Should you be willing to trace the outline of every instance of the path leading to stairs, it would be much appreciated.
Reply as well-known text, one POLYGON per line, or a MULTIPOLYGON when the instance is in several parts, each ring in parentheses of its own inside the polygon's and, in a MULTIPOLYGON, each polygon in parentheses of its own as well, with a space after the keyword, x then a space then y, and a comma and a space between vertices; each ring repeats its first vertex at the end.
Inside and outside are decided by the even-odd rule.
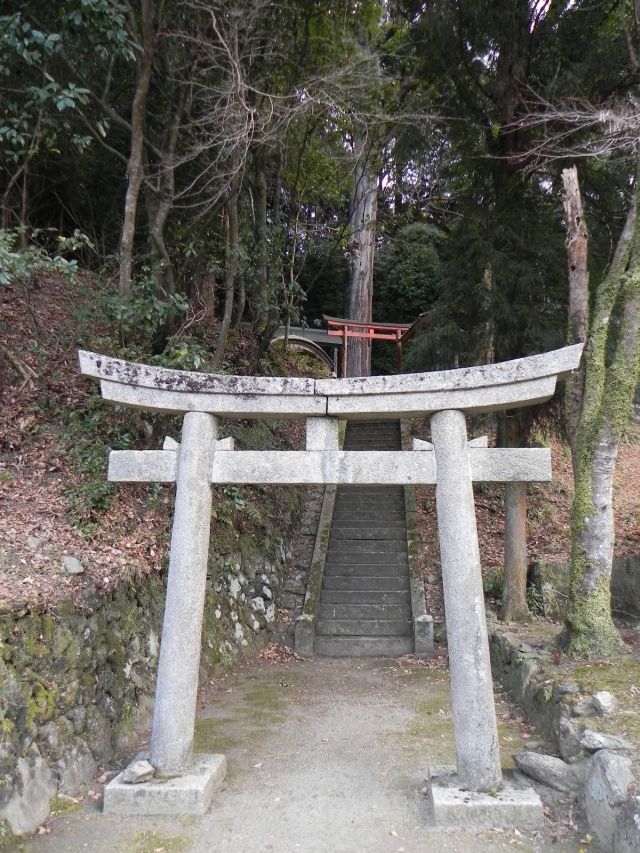
MULTIPOLYGON (((228 762, 227 785, 215 795, 211 811, 203 817, 121 818, 101 815, 100 802, 89 799, 77 812, 51 820, 48 833, 26 844, 27 853, 246 853, 265 851, 272 853, 438 853, 488 853, 492 851, 579 851, 579 829, 565 843, 553 843, 548 831, 537 836, 527 832, 432 828, 429 822, 429 806, 423 789, 428 766, 454 760, 447 671, 406 659, 318 659, 275 664, 258 661, 248 664, 210 689, 199 713, 196 747, 203 751, 224 751, 228 762)), ((499 730, 504 762, 522 746, 522 724, 502 717, 509 709, 498 700, 499 730)))

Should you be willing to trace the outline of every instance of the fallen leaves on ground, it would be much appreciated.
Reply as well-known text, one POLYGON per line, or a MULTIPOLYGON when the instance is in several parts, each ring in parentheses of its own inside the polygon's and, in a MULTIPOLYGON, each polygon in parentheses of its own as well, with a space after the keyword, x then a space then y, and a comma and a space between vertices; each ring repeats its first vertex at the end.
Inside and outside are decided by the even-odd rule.
POLYGON ((292 661, 299 661, 303 659, 294 652, 281 645, 274 642, 270 642, 261 650, 257 656, 259 660, 271 663, 280 663, 292 661))

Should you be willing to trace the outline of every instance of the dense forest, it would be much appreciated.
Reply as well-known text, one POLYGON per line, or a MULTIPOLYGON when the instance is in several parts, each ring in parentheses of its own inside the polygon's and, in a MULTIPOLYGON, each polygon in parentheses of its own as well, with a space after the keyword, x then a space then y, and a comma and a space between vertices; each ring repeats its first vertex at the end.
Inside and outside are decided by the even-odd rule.
MULTIPOLYGON (((573 518, 572 593, 566 636, 574 653, 609 652, 620 642, 611 622, 608 585, 613 547, 611 487, 618 446, 632 406, 639 365, 640 225, 636 218, 640 18, 631 0, 514 0, 510 3, 437 0, 77 0, 55 3, 8 1, 0 18, 0 286, 11 287, 38 269, 91 270, 100 283, 104 309, 119 330, 110 354, 132 359, 150 355, 176 368, 256 372, 278 326, 318 324, 324 315, 409 323, 423 315, 404 369, 425 370, 500 361, 587 340, 585 362, 566 399, 576 487, 573 518), (242 367, 227 358, 231 343, 250 327, 252 344, 242 367)), ((500 428, 502 443, 522 444, 532 424, 527 411, 500 428)), ((365 350, 353 349, 351 375, 369 371, 365 350)), ((6 351, 15 371, 29 371, 21 352, 6 351)), ((382 353, 373 371, 386 372, 393 362, 382 353)))

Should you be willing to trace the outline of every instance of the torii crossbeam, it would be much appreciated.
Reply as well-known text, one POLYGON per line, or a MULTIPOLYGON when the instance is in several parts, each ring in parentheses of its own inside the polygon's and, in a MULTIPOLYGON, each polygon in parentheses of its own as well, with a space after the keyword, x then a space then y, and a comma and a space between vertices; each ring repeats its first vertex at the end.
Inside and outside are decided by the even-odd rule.
POLYGON ((159 775, 183 774, 191 759, 210 528, 212 484, 229 483, 332 484, 435 484, 448 640, 458 780, 470 790, 489 791, 501 787, 501 773, 472 485, 473 481, 539 481, 552 479, 549 449, 493 449, 467 440, 465 415, 528 406, 551 398, 557 383, 579 365, 582 345, 498 364, 429 373, 330 380, 209 375, 151 367, 80 351, 81 372, 100 380, 104 399, 135 408, 184 415, 181 443, 165 442, 165 449, 154 451, 112 451, 109 462, 109 480, 177 483, 166 602, 155 701, 150 759, 159 775), (344 452, 338 446, 338 419, 396 418, 430 416, 433 444, 415 441, 413 451, 344 452), (306 418, 307 427, 306 451, 235 451, 231 439, 217 440, 218 418, 306 418))

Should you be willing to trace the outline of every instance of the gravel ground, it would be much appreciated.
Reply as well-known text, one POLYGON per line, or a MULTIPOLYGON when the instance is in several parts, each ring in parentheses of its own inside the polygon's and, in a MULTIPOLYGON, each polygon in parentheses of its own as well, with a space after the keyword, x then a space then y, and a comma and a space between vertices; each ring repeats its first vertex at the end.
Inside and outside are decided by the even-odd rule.
MULTIPOLYGON (((28 853, 103 853, 204 853, 208 851, 260 851, 321 853, 443 851, 551 850, 578 851, 585 831, 575 824, 569 804, 557 803, 552 807, 545 829, 535 834, 511 828, 505 830, 441 829, 431 825, 425 782, 428 765, 454 762, 447 672, 441 668, 430 668, 409 660, 318 660, 281 663, 252 662, 212 687, 203 703, 196 731, 196 749, 227 754, 228 774, 225 787, 217 793, 210 811, 204 818, 117 818, 102 815, 99 803, 87 798, 77 812, 51 819, 43 834, 25 846, 28 853)), ((498 699, 499 732, 505 766, 509 764, 511 752, 520 750, 529 733, 510 707, 498 699)))

